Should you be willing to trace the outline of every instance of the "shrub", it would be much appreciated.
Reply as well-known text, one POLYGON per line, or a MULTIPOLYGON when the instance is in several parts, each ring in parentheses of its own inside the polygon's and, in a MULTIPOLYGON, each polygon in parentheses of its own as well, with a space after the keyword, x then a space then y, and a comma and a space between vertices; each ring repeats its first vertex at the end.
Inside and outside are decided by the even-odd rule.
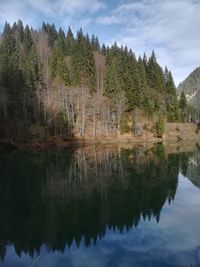
POLYGON ((163 115, 159 115, 159 118, 157 123, 156 124, 156 132, 158 137, 162 137, 164 132, 164 120, 162 116, 163 115))

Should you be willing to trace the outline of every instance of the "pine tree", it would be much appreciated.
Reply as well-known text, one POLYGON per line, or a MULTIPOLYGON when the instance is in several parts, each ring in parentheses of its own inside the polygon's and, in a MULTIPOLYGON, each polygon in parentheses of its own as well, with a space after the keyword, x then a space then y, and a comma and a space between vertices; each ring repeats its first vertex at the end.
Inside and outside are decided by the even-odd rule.
POLYGON ((70 56, 71 55, 73 54, 74 50, 75 43, 74 36, 70 27, 68 27, 67 35, 66 36, 65 45, 66 55, 70 56))
POLYGON ((43 31, 47 33, 48 37, 48 42, 50 47, 53 48, 54 42, 55 42, 57 38, 57 34, 58 35, 54 24, 51 25, 47 23, 46 25, 44 22, 42 27, 43 31))
POLYGON ((93 50, 96 51, 100 52, 100 46, 99 42, 98 37, 95 37, 93 33, 91 39, 91 45, 93 50))
POLYGON ((145 65, 142 59, 141 58, 140 56, 138 59, 138 66, 140 77, 141 83, 140 92, 141 104, 141 108, 145 108, 143 109, 147 110, 149 109, 148 104, 148 100, 147 102, 146 96, 148 93, 148 88, 147 77, 145 65))
POLYGON ((169 121, 172 122, 179 120, 179 111, 177 97, 176 93, 176 89, 171 72, 170 71, 166 71, 165 73, 166 79, 165 83, 166 101, 166 107, 168 118, 169 121))
POLYGON ((106 58, 106 63, 104 81, 104 94, 112 99, 121 89, 121 85, 120 78, 117 67, 120 63, 118 58, 115 55, 114 57, 115 52, 112 47, 112 49, 107 53, 106 58))
POLYGON ((180 118, 182 122, 185 122, 187 118, 188 108, 187 101, 184 91, 182 91, 181 94, 179 102, 180 114, 180 118))
POLYGON ((95 89, 96 81, 96 75, 94 57, 93 53, 88 36, 84 36, 81 27, 80 29, 77 33, 77 36, 76 41, 74 45, 74 51, 75 51, 72 56, 72 70, 73 75, 72 80, 72 84, 75 86, 83 86, 89 88, 90 90, 94 90, 95 89))
MULTIPOLYGON (((136 58, 134 51, 123 46, 119 47, 116 42, 111 46, 100 45, 98 38, 93 34, 90 39, 88 34, 84 35, 81 28, 75 38, 69 26, 66 36, 61 28, 57 31, 54 25, 47 24, 43 23, 41 32, 34 31, 26 25, 25 29, 21 20, 11 26, 6 22, 1 39, 0 48, 0 84, 6 91, 8 102, 8 118, 16 123, 15 128, 28 129, 31 124, 36 123, 36 118, 40 118, 41 125, 45 124, 51 114, 47 112, 47 107, 42 106, 43 97, 51 92, 53 86, 57 84, 69 87, 76 87, 75 93, 79 87, 90 90, 91 98, 96 87, 96 64, 100 63, 94 61, 98 56, 101 60, 101 71, 103 72, 103 62, 105 57, 105 70, 100 78, 104 77, 104 94, 111 102, 110 114, 109 115, 112 119, 118 117, 118 127, 125 111, 130 114, 135 110, 143 110, 148 114, 156 113, 170 121, 178 121, 180 116, 181 121, 186 121, 188 109, 184 93, 182 92, 179 103, 177 100, 176 89, 171 72, 166 67, 164 73, 156 58, 154 51, 148 60, 145 53, 143 57, 136 58), (45 62, 39 63, 38 57, 38 53, 44 54, 45 62), (49 59, 49 66, 47 66, 47 59, 49 59), (124 103, 123 113, 121 107, 124 103), (120 109, 117 111, 117 105, 120 109), (124 101, 119 97, 123 97, 124 101)), ((66 113, 58 112, 54 118, 50 118, 53 124, 52 128, 56 133, 58 126, 60 132, 67 126, 63 124, 63 116, 66 123, 66 113)), ((73 122, 75 121, 76 114, 74 114, 73 122)), ((157 135, 161 136, 160 131, 157 135)))
POLYGON ((24 36, 24 28, 23 24, 21 20, 18 20, 17 25, 18 38, 20 42, 23 42, 24 36))
POLYGON ((12 116, 14 121, 14 118, 19 118, 21 113, 21 98, 23 93, 24 83, 22 73, 19 67, 19 46, 14 38, 15 34, 8 23, 5 24, 3 39, 0 48, 0 84, 5 87, 9 96, 8 116, 12 116))
POLYGON ((129 84, 127 92, 127 97, 129 101, 130 107, 132 109, 134 109, 136 107, 142 106, 141 105, 142 101, 141 90, 140 92, 141 86, 141 77, 140 77, 138 65, 135 55, 131 49, 128 54, 128 62, 127 66, 128 66, 126 73, 127 71, 127 77, 129 81, 129 84))
POLYGON ((12 32, 10 24, 6 22, 4 26, 3 35, 3 37, 7 37, 6 36, 11 34, 12 32))
POLYGON ((147 74, 149 87, 154 89, 158 91, 158 92, 162 92, 164 89, 164 76, 162 68, 161 68, 157 62, 156 57, 154 52, 153 50, 151 57, 149 59, 147 66, 147 74))
POLYGON ((156 124, 156 132, 158 136, 158 137, 162 137, 164 132, 164 120, 162 115, 160 113, 159 115, 158 122, 156 124))
POLYGON ((27 54, 28 54, 28 53, 31 49, 33 45, 33 41, 32 39, 31 32, 28 26, 25 27, 24 35, 24 39, 23 44, 24 44, 24 48, 27 54))
POLYGON ((181 94, 179 104, 179 106, 181 110, 185 110, 187 106, 187 102, 186 97, 184 91, 182 91, 181 94))
POLYGON ((59 77, 64 83, 67 86, 71 85, 70 78, 70 74, 65 61, 65 56, 62 47, 56 42, 52 50, 51 57, 50 55, 49 63, 51 75, 52 78, 59 77))
POLYGON ((56 42, 55 46, 61 51, 62 51, 63 55, 67 54, 66 53, 66 46, 65 39, 65 35, 64 31, 60 28, 58 33, 57 40, 54 42, 56 42))

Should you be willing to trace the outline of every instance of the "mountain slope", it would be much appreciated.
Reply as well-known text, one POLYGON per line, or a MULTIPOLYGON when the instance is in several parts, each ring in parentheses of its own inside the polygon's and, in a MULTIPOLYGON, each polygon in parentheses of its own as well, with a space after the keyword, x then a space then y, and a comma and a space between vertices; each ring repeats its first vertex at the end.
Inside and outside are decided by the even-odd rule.
POLYGON ((180 94, 183 90, 189 103, 190 104, 196 107, 199 107, 200 105, 200 67, 198 67, 181 83, 179 84, 178 89, 178 94, 180 94))
POLYGON ((84 34, 81 27, 74 36, 70 26, 66 32, 60 28, 57 32, 54 24, 43 23, 41 30, 35 30, 27 25, 25 27, 20 20, 12 25, 6 23, 0 39, 0 138, 10 140, 17 138, 21 140, 34 139, 45 139, 51 137, 83 137, 87 135, 88 124, 90 127, 90 133, 93 138, 97 136, 117 134, 122 130, 133 131, 127 124, 128 115, 138 110, 148 116, 157 115, 164 117, 170 122, 178 121, 180 112, 176 89, 171 72, 166 67, 165 72, 157 61, 154 50, 149 58, 145 56, 137 58, 134 52, 126 47, 119 47, 116 42, 111 46, 100 45, 97 37, 84 34))

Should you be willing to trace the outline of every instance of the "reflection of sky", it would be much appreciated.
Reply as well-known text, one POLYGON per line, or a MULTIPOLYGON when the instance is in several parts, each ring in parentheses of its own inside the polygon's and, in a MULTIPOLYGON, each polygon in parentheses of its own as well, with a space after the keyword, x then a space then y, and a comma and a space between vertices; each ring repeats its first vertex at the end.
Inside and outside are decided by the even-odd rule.
POLYGON ((16 266, 37 267, 65 267, 87 267, 124 266, 122 267, 135 266, 139 267, 174 266, 180 267, 187 266, 200 266, 200 237, 200 230, 199 226, 200 218, 200 190, 193 186, 191 182, 183 176, 179 175, 179 184, 175 199, 170 205, 166 202, 162 210, 160 221, 157 225, 156 219, 141 221, 137 229, 134 228, 128 232, 122 234, 117 231, 114 232, 107 229, 106 234, 101 240, 98 240, 97 244, 87 248, 82 244, 78 249, 74 243, 70 249, 66 248, 65 253, 53 252, 49 252, 47 248, 42 247, 41 251, 41 255, 32 266, 33 260, 27 255, 23 253, 19 259, 16 255, 13 246, 8 247, 4 263, 0 263, 0 267, 16 266))

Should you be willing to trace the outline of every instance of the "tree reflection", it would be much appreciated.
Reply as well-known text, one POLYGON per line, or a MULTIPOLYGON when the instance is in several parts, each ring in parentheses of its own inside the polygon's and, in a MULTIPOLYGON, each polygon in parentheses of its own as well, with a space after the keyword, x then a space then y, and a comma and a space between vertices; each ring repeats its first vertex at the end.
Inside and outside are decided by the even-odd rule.
POLYGON ((200 152, 199 150, 194 153, 186 153, 182 155, 181 166, 181 173, 189 179, 196 187, 200 188, 200 152))
POLYGON ((107 228, 114 230, 117 229, 122 232, 138 225, 141 219, 149 220, 154 218, 159 222, 161 210, 166 201, 171 202, 175 197, 178 179, 180 157, 176 155, 166 156, 162 146, 158 145, 149 151, 142 148, 123 149, 118 147, 88 147, 65 151, 37 152, 19 152, 14 155, 1 155, 0 175, 3 179, 0 188, 0 252, 2 260, 6 253, 6 245, 12 242, 19 257, 23 251, 33 255, 35 251, 39 253, 42 244, 46 244, 50 250, 64 251, 66 244, 70 247, 74 240, 78 247, 82 241, 87 246, 104 236, 107 228))

